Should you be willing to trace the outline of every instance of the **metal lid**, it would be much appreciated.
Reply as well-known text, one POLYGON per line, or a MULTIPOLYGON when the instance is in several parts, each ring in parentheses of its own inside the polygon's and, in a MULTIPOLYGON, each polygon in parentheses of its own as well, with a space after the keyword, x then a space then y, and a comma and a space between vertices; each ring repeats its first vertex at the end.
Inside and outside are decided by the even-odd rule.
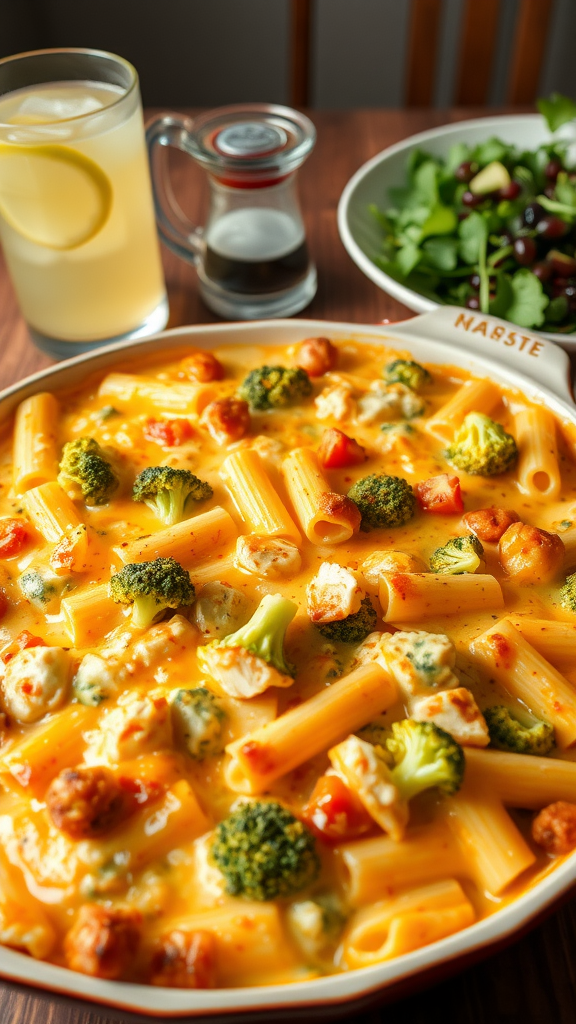
POLYGON ((264 187, 277 183, 301 165, 314 147, 316 136, 314 125, 307 117, 287 107, 263 104, 248 104, 217 108, 193 119, 189 136, 185 141, 186 150, 208 171, 223 183, 232 187, 264 187))

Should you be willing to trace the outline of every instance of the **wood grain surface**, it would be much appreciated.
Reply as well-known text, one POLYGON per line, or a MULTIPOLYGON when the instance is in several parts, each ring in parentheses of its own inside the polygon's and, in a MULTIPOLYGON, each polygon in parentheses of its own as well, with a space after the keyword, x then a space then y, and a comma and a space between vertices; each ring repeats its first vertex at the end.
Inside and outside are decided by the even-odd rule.
MULTIPOLYGON (((345 1021, 356 1024, 576 1024, 576 901, 571 900, 531 932, 502 951, 422 993, 410 994, 392 1006, 346 1015, 345 1021)), ((482 114, 469 109, 446 112, 381 110, 311 113, 319 131, 317 149, 301 172, 301 194, 311 251, 319 269, 318 295, 302 316, 365 323, 405 318, 409 312, 370 283, 351 262, 339 241, 336 224, 336 204, 347 179, 364 161, 387 146, 411 134, 443 123, 482 114)), ((0 1024, 143 1024, 150 1019, 7 983, 0 983, 0 1024)), ((0 383, 3 387, 50 363, 31 345, 2 262, 0 266, 0 383)), ((170 300, 170 326, 217 320, 203 305, 198 297, 194 269, 165 252, 164 261, 170 300)), ((173 155, 175 191, 190 218, 201 222, 206 209, 207 188, 202 172, 180 154, 173 155)), ((309 1019, 304 1011, 292 1018, 300 1024, 309 1019)), ((275 1018, 266 1013, 257 1020, 264 1024, 275 1018)), ((30 960, 30 976, 34 976, 34 962, 30 960)))

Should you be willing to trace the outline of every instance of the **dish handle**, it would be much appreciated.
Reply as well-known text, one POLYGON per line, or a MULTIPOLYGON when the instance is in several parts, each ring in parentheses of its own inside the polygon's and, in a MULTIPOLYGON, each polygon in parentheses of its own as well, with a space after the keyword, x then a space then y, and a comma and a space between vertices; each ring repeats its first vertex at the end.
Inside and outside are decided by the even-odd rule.
POLYGON ((569 356, 558 346, 537 334, 493 316, 453 306, 443 306, 433 311, 393 325, 393 335, 437 340, 455 347, 486 355, 531 378, 539 385, 547 388, 560 398, 573 404, 574 399, 571 381, 571 366, 569 356))

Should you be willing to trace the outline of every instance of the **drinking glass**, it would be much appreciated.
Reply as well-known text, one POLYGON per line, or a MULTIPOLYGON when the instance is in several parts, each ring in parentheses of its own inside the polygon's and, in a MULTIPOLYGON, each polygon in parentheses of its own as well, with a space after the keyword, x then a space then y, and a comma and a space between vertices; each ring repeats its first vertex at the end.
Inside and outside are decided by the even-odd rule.
POLYGON ((94 50, 66 49, 31 52, 0 60, 0 240, 19 303, 35 344, 59 359, 117 340, 144 336, 164 327, 169 314, 154 216, 137 74, 133 66, 117 55, 94 50))

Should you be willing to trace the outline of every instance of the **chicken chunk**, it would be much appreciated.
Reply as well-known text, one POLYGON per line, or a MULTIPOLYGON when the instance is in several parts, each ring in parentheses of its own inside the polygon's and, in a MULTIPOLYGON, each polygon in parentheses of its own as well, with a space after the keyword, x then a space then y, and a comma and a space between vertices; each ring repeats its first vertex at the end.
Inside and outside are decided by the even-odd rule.
POLYGON ((400 689, 405 700, 409 702, 417 696, 429 696, 431 692, 454 689, 461 685, 453 671, 456 654, 452 641, 443 634, 433 634, 422 631, 406 632, 398 631, 393 634, 376 632, 369 635, 357 649, 351 669, 375 660, 392 675, 400 689))
POLYGON ((356 412, 356 405, 353 388, 347 381, 336 379, 315 398, 316 416, 318 420, 334 420, 341 422, 352 419, 356 412))
POLYGON ((359 611, 362 600, 365 594, 356 577, 352 571, 335 563, 323 562, 316 575, 306 587, 308 615, 313 623, 328 623, 342 620, 359 611))
POLYGON ((215 647, 209 645, 199 649, 198 659, 201 669, 209 675, 220 694, 240 699, 248 699, 263 693, 271 686, 284 688, 292 685, 294 680, 291 676, 283 674, 272 665, 243 647, 215 647))
POLYGON ((368 425, 400 419, 410 419, 423 413, 425 406, 424 401, 411 389, 400 383, 388 384, 382 381, 374 381, 367 392, 358 400, 358 409, 357 418, 358 422, 368 425))
POLYGON ((69 653, 58 647, 39 646, 21 650, 8 662, 2 686, 2 695, 5 708, 9 715, 18 721, 26 724, 38 721, 47 713, 58 709, 64 702, 68 694, 71 672, 71 659, 69 653))
POLYGON ((119 823, 125 812, 123 792, 114 775, 109 769, 102 767, 65 768, 50 784, 45 798, 49 816, 56 827, 75 840, 96 837, 108 831, 119 823))
POLYGON ((234 632, 247 621, 249 614, 248 599, 240 591, 225 583, 216 581, 205 584, 201 589, 193 609, 193 616, 196 626, 206 639, 221 639, 234 632))
POLYGON ((236 549, 236 564, 247 571, 268 578, 289 578, 295 575, 301 568, 301 556, 298 547, 292 542, 276 538, 247 535, 238 537, 236 549))
POLYGON ((417 700, 411 704, 411 717, 416 721, 433 723, 447 732, 462 746, 486 747, 490 741, 488 729, 483 716, 472 694, 467 688, 459 687, 451 690, 445 690, 417 700))
POLYGON ((204 930, 187 931, 183 929, 174 929, 161 937, 153 956, 150 981, 153 985, 178 988, 201 989, 213 988, 216 984, 216 939, 212 933, 204 930))
POLYGON ((382 551, 373 551, 364 561, 361 566, 361 573, 368 583, 374 586, 379 586, 381 576, 386 574, 405 573, 420 573, 428 571, 426 564, 417 556, 400 551, 382 551))
POLYGON ((379 757, 373 745, 354 735, 350 736, 328 752, 332 766, 360 801, 371 816, 381 828, 396 840, 401 840, 408 821, 408 805, 406 801, 401 801, 397 788, 391 780, 389 770, 383 759, 379 757))
POLYGON ((132 759, 142 754, 170 748, 172 740, 170 707, 165 697, 151 693, 147 694, 136 691, 128 691, 120 696, 116 707, 104 712, 99 727, 88 734, 88 743, 84 757, 85 763, 91 766, 100 764, 109 765, 132 759))
POLYGON ((532 836, 535 843, 544 849, 547 853, 559 856, 571 852, 576 846, 576 804, 565 801, 558 801, 542 809, 532 822, 532 836))
POLYGON ((79 909, 75 923, 66 935, 64 946, 67 963, 71 969, 91 976, 114 980, 119 978, 125 974, 138 949, 142 927, 142 917, 139 911, 129 908, 109 908, 96 904, 84 904, 79 909))

